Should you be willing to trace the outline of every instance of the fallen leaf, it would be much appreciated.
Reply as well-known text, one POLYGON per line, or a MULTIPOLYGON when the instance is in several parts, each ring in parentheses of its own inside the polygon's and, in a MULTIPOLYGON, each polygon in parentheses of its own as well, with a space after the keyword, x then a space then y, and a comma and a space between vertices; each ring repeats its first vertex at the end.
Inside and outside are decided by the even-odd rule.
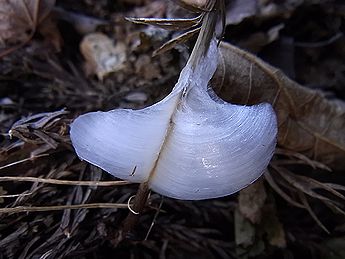
POLYGON ((261 102, 268 102, 272 104, 278 116, 278 145, 286 149, 301 153, 306 155, 310 158, 328 165, 334 170, 343 169, 345 165, 345 136, 344 132, 345 124, 345 106, 336 101, 327 100, 321 92, 305 88, 290 79, 279 70, 269 65, 253 55, 232 45, 225 43, 220 44, 221 56, 221 61, 219 65, 213 81, 213 85, 216 91, 224 100, 240 104, 251 104, 261 102))
POLYGON ((287 0, 277 3, 274 1, 247 0, 233 0, 228 2, 226 9, 226 25, 235 25, 240 23, 246 19, 255 17, 259 22, 261 18, 262 19, 272 18, 273 17, 286 18, 290 16, 296 8, 304 2, 304 0, 287 0))
POLYGON ((135 62, 135 73, 141 77, 147 80, 153 80, 161 77, 161 70, 158 64, 152 62, 152 58, 148 55, 143 54, 142 56, 141 54, 135 62))
POLYGON ((49 42, 55 49, 55 50, 59 52, 60 51, 63 44, 63 41, 59 30, 57 24, 55 20, 50 17, 46 18, 48 19, 45 19, 44 23, 39 26, 39 32, 47 42, 49 42))
POLYGON ((197 27, 197 28, 190 30, 174 38, 173 38, 165 43, 163 45, 153 52, 153 56, 155 56, 163 53, 175 47, 176 45, 184 43, 191 39, 194 36, 198 33, 200 32, 200 28, 197 27))
POLYGON ((0 0, 0 47, 7 47, 11 45, 24 43, 30 39, 34 33, 38 25, 42 23, 51 11, 55 4, 55 0, 0 0))
POLYGON ((266 193, 263 183, 263 181, 259 180, 253 184, 242 190, 239 195, 239 210, 244 217, 248 219, 251 223, 255 224, 260 222, 262 215, 262 209, 265 202, 267 196, 266 193))
POLYGON ((114 44, 112 39, 110 39, 106 34, 98 33, 92 33, 85 36, 80 44, 80 49, 86 61, 86 70, 87 74, 96 74, 99 79, 101 80, 106 76, 111 73, 119 71, 125 67, 125 63, 127 59, 126 52, 126 46, 122 43, 114 44))
POLYGON ((125 96, 125 100, 129 102, 140 103, 144 103, 146 102, 148 98, 146 94, 142 92, 133 92, 129 93, 129 94, 125 96))
POLYGON ((215 0, 174 0, 174 2, 178 4, 182 7, 186 9, 191 11, 198 12, 208 10, 210 10, 212 5, 214 5, 215 0))
POLYGON ((255 240, 255 228, 242 214, 237 208, 234 215, 235 217, 235 239, 236 245, 240 245, 246 247, 253 245, 255 240))
POLYGON ((286 247, 286 240, 284 228, 282 224, 276 214, 276 207, 271 204, 266 206, 265 207, 263 213, 263 220, 262 225, 263 229, 266 234, 266 237, 270 245, 277 247, 282 248, 286 247))
POLYGON ((226 18, 226 24, 237 24, 241 22, 246 18, 253 16, 257 14, 259 10, 258 1, 256 0, 236 0, 230 2, 227 7, 226 18))

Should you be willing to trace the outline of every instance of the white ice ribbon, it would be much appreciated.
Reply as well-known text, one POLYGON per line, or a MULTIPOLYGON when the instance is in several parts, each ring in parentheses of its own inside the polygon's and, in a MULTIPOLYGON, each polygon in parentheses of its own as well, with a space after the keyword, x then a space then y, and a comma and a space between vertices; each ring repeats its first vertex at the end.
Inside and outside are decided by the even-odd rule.
POLYGON ((206 55, 193 67, 188 63, 182 71, 179 79, 172 92, 160 102, 141 110, 117 109, 107 112, 94 112, 81 115, 71 125, 71 139, 74 147, 79 157, 103 169, 116 177, 134 182, 142 182, 147 181, 151 189, 165 196, 188 200, 199 200, 219 197, 228 195, 238 191, 251 183, 261 176, 273 155, 276 143, 277 127, 276 117, 271 105, 266 103, 250 106, 233 105, 220 100, 208 87, 209 81, 215 72, 218 61, 218 51, 215 40, 212 41, 206 55))

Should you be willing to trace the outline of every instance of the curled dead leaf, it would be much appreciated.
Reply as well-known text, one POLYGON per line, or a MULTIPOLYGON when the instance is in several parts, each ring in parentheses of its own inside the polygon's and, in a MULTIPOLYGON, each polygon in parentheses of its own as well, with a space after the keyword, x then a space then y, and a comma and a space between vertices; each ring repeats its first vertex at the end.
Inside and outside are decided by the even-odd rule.
POLYGON ((310 158, 328 165, 334 170, 338 170, 344 168, 345 164, 345 136, 344 132, 345 124, 345 108, 335 101, 328 100, 318 91, 308 89, 298 84, 287 77, 279 70, 269 65, 253 55, 234 46, 223 42, 220 46, 221 56, 221 61, 219 65, 213 81, 213 85, 216 91, 224 100, 242 104, 252 104, 260 102, 268 102, 272 104, 277 114, 279 127, 278 138, 278 144, 283 148, 304 154, 310 158))

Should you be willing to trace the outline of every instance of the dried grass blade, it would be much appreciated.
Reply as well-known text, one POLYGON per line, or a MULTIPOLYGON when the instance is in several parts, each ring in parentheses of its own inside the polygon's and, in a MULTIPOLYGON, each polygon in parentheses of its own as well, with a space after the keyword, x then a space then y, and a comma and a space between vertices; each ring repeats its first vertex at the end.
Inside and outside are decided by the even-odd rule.
POLYGON ((189 29, 200 24, 203 16, 203 14, 193 18, 179 19, 166 19, 152 18, 142 18, 126 17, 125 19, 128 21, 138 24, 150 25, 159 27, 168 30, 184 30, 189 29))
POLYGON ((0 182, 9 181, 28 182, 43 183, 61 185, 85 186, 95 186, 99 187, 116 186, 128 185, 130 183, 126 181, 80 181, 64 180, 52 179, 48 179, 33 177, 8 177, 4 176, 6 177, 0 177, 0 182))
POLYGON ((70 113, 64 109, 61 110, 53 112, 47 112, 41 113, 26 117, 17 121, 13 124, 11 129, 10 131, 15 128, 24 124, 30 124, 30 126, 35 128, 35 129, 44 127, 48 122, 58 117, 70 113))
POLYGON ((172 39, 165 43, 159 48, 153 52, 153 56, 155 56, 163 53, 171 49, 177 45, 180 44, 184 43, 197 34, 200 30, 200 28, 195 28, 195 29, 188 31, 175 38, 172 39))
POLYGON ((305 209, 305 205, 304 207, 303 204, 301 204, 292 199, 291 197, 282 190, 274 180, 269 171, 265 171, 267 172, 264 175, 264 176, 266 180, 272 188, 275 191, 285 200, 292 205, 296 207, 305 209))
POLYGON ((70 209, 93 209, 97 208, 97 209, 101 208, 114 209, 128 209, 128 204, 114 203, 91 203, 89 204, 85 204, 67 205, 45 206, 22 206, 11 208, 0 208, 0 213, 10 213, 31 212, 35 212, 52 211, 70 209))
POLYGON ((324 185, 331 188, 335 190, 345 191, 345 186, 343 185, 336 184, 332 183, 324 183, 324 185))
POLYGON ((337 213, 342 215, 345 216, 345 211, 340 208, 336 205, 330 202, 324 201, 322 201, 325 205, 331 209, 334 213, 337 213))
POLYGON ((311 159, 307 157, 307 156, 297 152, 284 149, 280 148, 276 148, 275 154, 280 155, 288 156, 289 157, 293 157, 298 159, 302 161, 306 164, 311 166, 311 167, 315 169, 318 168, 326 170, 330 172, 332 171, 332 169, 322 163, 311 159))
POLYGON ((28 196, 32 194, 34 192, 31 192, 27 193, 16 194, 8 195, 0 195, 0 198, 13 198, 17 197, 28 196))
POLYGON ((38 155, 27 158, 17 161, 5 165, 0 167, 0 170, 13 166, 29 161, 33 161, 34 159, 42 157, 49 156, 49 154, 42 154, 38 155))
POLYGON ((326 233, 330 234, 330 232, 328 230, 318 218, 310 206, 303 192, 299 191, 301 192, 298 192, 300 198, 305 207, 311 216, 315 221, 326 233))
POLYGON ((284 168, 275 166, 276 165, 271 165, 275 170, 280 175, 295 188, 312 197, 322 200, 331 202, 335 202, 331 200, 330 199, 315 192, 314 189, 322 189, 329 192, 335 196, 341 199, 345 200, 345 196, 340 193, 329 186, 320 182, 317 181, 311 178, 299 175, 296 175, 292 173, 288 170, 284 168))

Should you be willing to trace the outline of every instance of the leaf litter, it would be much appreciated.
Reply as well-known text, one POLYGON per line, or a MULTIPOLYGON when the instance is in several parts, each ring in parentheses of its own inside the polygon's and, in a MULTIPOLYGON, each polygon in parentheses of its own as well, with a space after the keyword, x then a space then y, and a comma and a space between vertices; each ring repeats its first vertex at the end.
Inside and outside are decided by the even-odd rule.
MULTIPOLYGON (((227 53, 233 59, 226 59, 231 73, 220 73, 220 79, 228 80, 231 84, 219 83, 217 88, 225 99, 241 103, 250 103, 260 99, 276 103, 281 130, 280 147, 277 151, 269 173, 265 174, 264 192, 266 196, 253 211, 242 209, 243 214, 238 214, 236 197, 196 202, 185 202, 165 199, 161 211, 156 219, 148 240, 144 242, 137 242, 144 239, 161 200, 153 193, 132 237, 114 248, 110 241, 127 213, 127 209, 108 208, 88 209, 88 204, 127 204, 128 199, 136 192, 137 185, 108 187, 84 186, 88 183, 101 181, 105 184, 114 180, 93 167, 79 161, 70 147, 67 133, 69 124, 76 115, 91 110, 146 106, 165 96, 170 90, 163 85, 173 85, 184 58, 186 50, 173 44, 175 50, 147 60, 158 68, 159 76, 152 79, 130 72, 138 57, 152 53, 162 42, 155 34, 145 35, 146 45, 138 45, 146 28, 120 22, 115 28, 104 27, 103 32, 123 40, 128 48, 128 67, 120 74, 111 75, 102 82, 84 74, 77 47, 63 45, 67 52, 55 53, 36 35, 26 46, 4 57, 0 62, 2 87, 0 94, 13 100, 11 105, 1 104, 1 113, 5 116, 1 128, 3 134, 0 153, 0 167, 21 161, 0 171, 1 175, 20 177, 24 181, 1 182, 4 198, 1 208, 67 206, 64 211, 0 214, 1 255, 7 258, 30 258, 38 256, 61 258, 87 255, 96 258, 106 258, 107 253, 137 257, 168 257, 202 255, 206 258, 232 257, 241 258, 257 255, 266 256, 287 253, 284 248, 273 251, 272 247, 287 247, 296 256, 303 251, 315 259, 317 254, 330 253, 328 248, 335 237, 344 237, 340 227, 344 222, 342 217, 344 188, 342 140, 343 100, 334 100, 334 96, 342 98, 342 89, 337 80, 326 81, 328 88, 320 88, 316 93, 288 79, 275 69, 253 56, 232 46, 221 46, 232 50, 227 53), (254 232, 253 243, 248 247, 236 246, 234 234, 237 222, 233 218, 236 213, 248 222, 254 232), (144 92, 149 98, 139 105, 125 99, 132 91, 144 92), (6 134, 15 122, 24 117, 29 118, 13 127, 14 137, 11 141, 6 134), (36 179, 46 179, 53 182, 72 181, 71 185, 46 183, 36 179), (64 107, 70 112, 55 117, 50 116, 64 107), (288 91, 277 92, 277 81, 286 86, 288 91), (330 232, 330 240, 324 233, 314 220, 330 232), (289 104, 287 95, 292 95, 293 105, 289 104), (335 93, 328 100, 329 92, 335 93), (73 186, 74 180, 81 186, 73 186), (19 195, 10 198, 5 195, 19 195)), ((289 26, 300 18, 298 10, 308 11, 304 17, 312 17, 311 8, 306 1, 301 5, 280 6, 270 9, 272 17, 280 17, 286 28, 280 30, 273 43, 265 42, 257 51, 278 51, 272 46, 286 34, 304 42, 318 42, 334 35, 333 31, 323 37, 306 39, 288 33, 289 26)), ((121 16, 133 16, 134 10, 144 10, 147 5, 118 5, 120 12, 106 10, 102 2, 96 3, 90 2, 79 4, 61 1, 60 5, 100 19, 109 18, 116 20, 121 16)), ((322 60, 328 58, 322 53, 332 47, 341 56, 341 44, 337 42, 328 43, 312 51, 304 47, 310 58, 302 59, 302 54, 294 57, 298 64, 297 75, 312 67, 316 71, 323 68, 322 60)), ((246 18, 236 25, 228 24, 224 39, 236 44, 247 37, 245 29, 249 26, 254 30, 267 30, 267 24, 259 23, 252 25, 251 21, 258 21, 258 14, 246 18), (236 33, 236 28, 241 28, 242 34, 236 33)), ((327 14, 332 11, 332 4, 321 2, 315 6, 327 14)), ((249 189, 246 194, 248 202, 243 203, 240 193, 243 207, 259 198, 249 189)), ((335 69, 340 69, 335 75, 341 75, 341 62, 334 57, 335 69)), ((62 30, 71 28, 72 24, 62 25, 62 30)), ((308 78, 304 77, 302 83, 308 85, 308 78)), ((162 6, 168 7, 165 2, 156 1, 162 6)), ((289 67, 297 68, 294 63, 288 63, 289 67)), ((69 36, 62 34, 65 43, 69 36)), ((259 10, 266 3, 259 3, 259 10)))
MULTIPOLYGON (((27 43, 32 38, 39 26, 43 24, 47 27, 51 28, 53 25, 49 19, 50 13, 55 4, 55 0, 15 0, 13 1, 5 0, 0 1, 0 48, 4 48, 0 53, 0 57, 27 43)), ((48 32, 44 26, 40 28, 42 32, 48 34, 48 32)), ((57 41, 56 44, 60 44, 57 41)))

